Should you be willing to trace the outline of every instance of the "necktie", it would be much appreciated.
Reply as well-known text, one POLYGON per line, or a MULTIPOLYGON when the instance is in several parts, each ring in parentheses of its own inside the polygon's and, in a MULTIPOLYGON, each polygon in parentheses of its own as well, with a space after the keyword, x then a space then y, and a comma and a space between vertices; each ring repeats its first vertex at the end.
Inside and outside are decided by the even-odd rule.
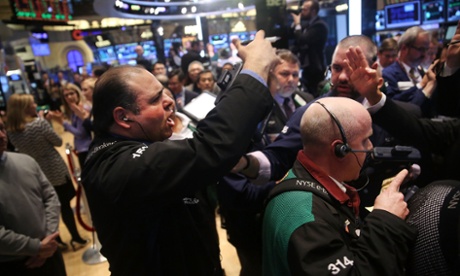
POLYGON ((417 77, 415 76, 415 72, 414 68, 411 68, 409 71, 409 75, 414 85, 416 85, 418 81, 417 82, 417 77))
POLYGON ((283 108, 285 112, 286 117, 289 119, 291 116, 293 112, 290 106, 289 105, 290 98, 285 98, 283 102, 283 108))

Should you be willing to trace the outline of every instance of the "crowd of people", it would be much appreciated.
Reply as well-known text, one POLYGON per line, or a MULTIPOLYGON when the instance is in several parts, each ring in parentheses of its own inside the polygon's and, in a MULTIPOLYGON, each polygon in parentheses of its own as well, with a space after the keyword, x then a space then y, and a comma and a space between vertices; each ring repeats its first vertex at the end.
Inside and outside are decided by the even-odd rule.
POLYGON ((74 144, 82 170, 82 179, 95 229, 102 245, 101 253, 108 259, 111 275, 224 275, 215 220, 216 210, 224 220, 229 242, 235 247, 241 266, 241 275, 458 275, 460 239, 460 173, 460 100, 458 75, 460 71, 460 21, 454 36, 443 52, 432 34, 418 26, 409 28, 398 38, 387 38, 379 46, 364 35, 347 36, 338 43, 331 58, 329 88, 326 93, 318 93, 326 68, 323 39, 317 33, 327 34, 327 25, 318 17, 319 7, 317 0, 304 1, 300 14, 293 14, 292 34, 297 40, 293 49, 275 49, 262 31, 257 32, 253 41, 244 46, 238 39, 232 41, 244 66, 228 87, 218 87, 215 71, 200 54, 200 41, 192 42, 193 48, 172 68, 161 62, 146 65, 139 48, 139 65, 114 66, 70 83, 60 76, 55 92, 48 74, 42 74, 50 112, 37 111, 37 99, 27 94, 14 94, 8 99, 6 122, 0 121, 0 270, 13 275, 65 275, 61 251, 67 244, 59 238, 58 225, 60 213, 72 237, 70 244, 74 250, 89 242, 78 233, 70 202, 76 193, 66 165, 55 149, 63 143, 49 123, 53 120, 74 136, 74 144), (374 148, 379 147, 393 148, 397 145, 415 147, 421 152, 417 167, 411 162, 382 164, 373 161, 374 148), (215 106, 204 118, 193 123, 183 108, 204 93, 216 96, 215 106), (404 193, 409 186, 421 190, 408 200, 404 193), (421 269, 425 263, 437 264, 421 269), (7 150, 8 141, 14 150, 7 150))

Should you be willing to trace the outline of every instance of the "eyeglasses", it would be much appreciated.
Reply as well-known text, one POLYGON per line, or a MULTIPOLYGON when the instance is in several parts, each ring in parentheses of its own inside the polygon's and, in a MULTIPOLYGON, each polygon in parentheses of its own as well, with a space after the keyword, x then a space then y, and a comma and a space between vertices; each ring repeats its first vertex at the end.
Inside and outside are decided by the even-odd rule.
POLYGON ((429 49, 430 48, 421 47, 417 47, 413 45, 410 46, 410 47, 416 50, 421 53, 424 53, 428 51, 429 49))

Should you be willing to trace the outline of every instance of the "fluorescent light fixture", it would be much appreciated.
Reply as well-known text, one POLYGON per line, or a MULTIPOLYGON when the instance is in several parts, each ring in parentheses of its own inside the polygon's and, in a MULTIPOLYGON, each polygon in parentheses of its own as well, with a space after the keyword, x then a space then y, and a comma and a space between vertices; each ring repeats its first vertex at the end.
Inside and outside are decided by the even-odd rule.
POLYGON ((348 26, 349 28, 348 35, 358 35, 362 34, 362 17, 363 15, 361 14, 362 10, 362 2, 360 2, 365 0, 349 0, 349 7, 351 7, 348 11, 348 20, 349 18, 348 26))

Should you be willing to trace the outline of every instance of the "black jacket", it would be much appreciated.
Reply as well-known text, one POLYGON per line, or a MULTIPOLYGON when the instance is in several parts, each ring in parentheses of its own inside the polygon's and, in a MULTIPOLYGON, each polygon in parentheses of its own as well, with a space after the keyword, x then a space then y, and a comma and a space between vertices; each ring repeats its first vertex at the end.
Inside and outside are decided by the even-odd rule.
POLYGON ((320 173, 320 169, 300 151, 297 161, 285 180, 279 184, 271 191, 270 196, 264 216, 263 229, 263 257, 264 275, 396 275, 404 275, 404 268, 410 248, 416 237, 416 230, 408 225, 405 221, 384 210, 376 210, 367 216, 364 225, 357 217, 356 208, 359 203, 356 192, 352 193, 348 191, 344 193, 328 176, 320 173))
MULTIPOLYGON (((418 119, 414 116, 398 106, 392 100, 387 98, 385 104, 379 111, 372 115, 372 121, 406 144, 412 145, 418 148, 424 157, 431 157, 432 154, 436 154, 441 162, 432 180, 441 179, 451 179, 460 180, 460 119, 456 119, 444 121, 434 121, 430 119, 418 119)), ((421 168, 423 173, 424 167, 421 168)))
POLYGON ((207 185, 214 184, 232 168, 247 148, 258 122, 267 114, 272 105, 272 98, 265 87, 257 80, 245 74, 240 74, 235 81, 231 93, 226 93, 216 107, 198 125, 193 139, 184 140, 156 142, 149 145, 138 141, 129 141, 120 137, 99 137, 95 139, 82 174, 82 182, 85 189, 95 227, 102 245, 101 253, 108 259, 112 275, 215 275, 220 269, 219 251, 215 233, 214 224, 209 222, 209 216, 203 215, 201 206, 204 202, 195 194, 207 185))
POLYGON ((303 70, 313 74, 320 73, 324 73, 326 69, 325 45, 326 45, 328 33, 328 26, 326 22, 318 17, 308 26, 303 23, 301 30, 294 30, 295 46, 292 52, 298 53, 301 66, 303 70))

